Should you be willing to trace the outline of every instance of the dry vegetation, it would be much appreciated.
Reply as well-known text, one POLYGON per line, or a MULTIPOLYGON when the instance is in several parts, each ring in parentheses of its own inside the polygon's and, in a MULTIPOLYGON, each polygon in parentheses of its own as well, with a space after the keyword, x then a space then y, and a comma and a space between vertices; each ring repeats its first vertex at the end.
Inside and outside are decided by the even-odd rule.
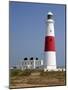
POLYGON ((42 70, 23 70, 25 71, 17 70, 10 70, 10 88, 18 88, 31 87, 45 86, 54 86, 61 85, 65 85, 66 81, 65 83, 65 76, 66 76, 64 71, 59 71, 53 72, 55 71, 47 72, 49 71, 45 72, 42 70))

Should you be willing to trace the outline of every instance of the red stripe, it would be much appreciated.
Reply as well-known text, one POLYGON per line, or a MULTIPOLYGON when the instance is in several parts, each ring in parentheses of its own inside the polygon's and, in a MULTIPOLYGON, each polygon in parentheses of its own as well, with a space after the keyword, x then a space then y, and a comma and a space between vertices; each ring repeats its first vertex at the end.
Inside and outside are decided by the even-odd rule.
POLYGON ((55 47, 55 37, 51 36, 46 36, 45 38, 45 42, 44 51, 55 51, 56 50, 55 47))

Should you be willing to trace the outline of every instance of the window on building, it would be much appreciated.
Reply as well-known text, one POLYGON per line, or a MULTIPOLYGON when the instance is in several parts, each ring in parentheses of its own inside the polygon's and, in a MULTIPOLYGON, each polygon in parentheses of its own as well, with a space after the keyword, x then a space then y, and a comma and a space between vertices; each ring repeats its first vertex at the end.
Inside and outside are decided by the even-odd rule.
POLYGON ((22 64, 23 66, 23 61, 22 64))
POLYGON ((32 65, 32 62, 31 63, 32 65))
POLYGON ((36 65, 38 65, 38 62, 36 62, 36 65))
POLYGON ((28 62, 28 66, 30 63, 31 62, 28 62))
POLYGON ((41 62, 40 60, 40 64, 41 66, 41 62))
POLYGON ((25 64, 26 66, 26 61, 25 64))

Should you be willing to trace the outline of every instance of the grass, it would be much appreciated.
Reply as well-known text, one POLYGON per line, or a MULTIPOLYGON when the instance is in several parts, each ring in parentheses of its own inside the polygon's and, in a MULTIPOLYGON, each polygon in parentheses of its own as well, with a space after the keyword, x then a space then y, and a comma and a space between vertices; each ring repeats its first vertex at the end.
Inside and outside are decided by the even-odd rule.
POLYGON ((34 87, 39 86, 52 86, 61 85, 65 85, 66 83, 65 78, 66 74, 65 76, 66 72, 62 71, 55 71, 55 72, 53 71, 49 71, 45 72, 42 70, 23 70, 25 71, 19 70, 10 70, 10 88, 16 88, 20 87, 18 88, 25 87, 29 87, 36 86, 34 87))

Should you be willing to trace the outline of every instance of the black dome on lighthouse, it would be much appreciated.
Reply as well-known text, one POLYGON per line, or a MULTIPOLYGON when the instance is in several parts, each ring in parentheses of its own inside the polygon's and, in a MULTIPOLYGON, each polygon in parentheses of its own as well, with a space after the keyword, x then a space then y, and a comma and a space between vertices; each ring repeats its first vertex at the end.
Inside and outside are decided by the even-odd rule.
POLYGON ((53 13, 52 12, 48 12, 47 19, 53 19, 53 13))

